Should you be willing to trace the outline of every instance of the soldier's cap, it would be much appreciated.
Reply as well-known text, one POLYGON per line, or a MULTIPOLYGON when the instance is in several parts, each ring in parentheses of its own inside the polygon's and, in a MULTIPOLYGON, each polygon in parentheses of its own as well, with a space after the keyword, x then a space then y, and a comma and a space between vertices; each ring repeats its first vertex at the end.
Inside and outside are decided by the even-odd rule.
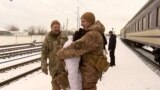
POLYGON ((93 13, 89 12, 85 12, 81 17, 81 19, 85 19, 86 20, 92 24, 96 23, 95 22, 95 17, 93 13))
POLYGON ((60 22, 58 20, 54 20, 53 22, 52 20, 51 27, 56 24, 60 25, 60 22))

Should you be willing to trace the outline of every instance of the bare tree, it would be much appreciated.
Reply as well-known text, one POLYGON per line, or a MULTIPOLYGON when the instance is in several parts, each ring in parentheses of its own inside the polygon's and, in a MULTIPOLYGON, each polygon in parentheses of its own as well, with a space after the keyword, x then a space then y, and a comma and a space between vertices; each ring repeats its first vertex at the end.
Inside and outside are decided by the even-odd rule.
POLYGON ((27 30, 28 34, 31 35, 35 35, 36 33, 36 27, 32 25, 33 26, 29 26, 27 30))
POLYGON ((31 25, 33 26, 28 27, 28 29, 26 30, 29 34, 30 35, 45 35, 47 33, 47 29, 45 27, 41 26, 35 26, 31 25))
POLYGON ((37 29, 37 35, 45 35, 47 33, 47 29, 46 28, 42 26, 38 26, 37 29))
POLYGON ((8 31, 19 31, 19 27, 15 25, 8 25, 7 28, 8 31))

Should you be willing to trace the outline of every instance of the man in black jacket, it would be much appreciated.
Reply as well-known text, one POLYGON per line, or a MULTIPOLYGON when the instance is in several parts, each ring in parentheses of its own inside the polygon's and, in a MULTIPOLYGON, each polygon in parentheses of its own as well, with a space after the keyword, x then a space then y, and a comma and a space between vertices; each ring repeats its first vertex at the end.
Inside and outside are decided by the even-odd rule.
POLYGON ((116 35, 114 35, 112 31, 109 31, 109 37, 110 35, 108 48, 110 54, 110 58, 111 62, 110 61, 110 66, 115 66, 115 55, 114 54, 116 46, 116 35))

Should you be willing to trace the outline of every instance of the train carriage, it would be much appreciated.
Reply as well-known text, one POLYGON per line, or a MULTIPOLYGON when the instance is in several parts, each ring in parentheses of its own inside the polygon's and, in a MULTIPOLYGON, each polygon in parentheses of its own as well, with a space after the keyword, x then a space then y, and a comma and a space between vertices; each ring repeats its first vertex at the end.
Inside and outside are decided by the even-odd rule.
POLYGON ((121 31, 121 35, 120 35, 122 40, 126 40, 127 41, 133 45, 137 46, 138 47, 142 47, 143 45, 147 45, 152 47, 154 49, 153 52, 154 54, 156 51, 155 58, 159 60, 156 60, 160 62, 160 0, 151 0, 143 6, 141 10, 129 21, 121 31))

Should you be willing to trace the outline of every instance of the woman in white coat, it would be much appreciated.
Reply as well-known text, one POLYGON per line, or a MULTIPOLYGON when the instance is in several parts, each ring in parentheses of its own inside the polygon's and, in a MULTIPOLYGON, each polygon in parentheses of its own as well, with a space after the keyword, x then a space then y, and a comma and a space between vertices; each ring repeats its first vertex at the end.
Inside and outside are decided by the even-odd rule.
MULTIPOLYGON (((69 58, 64 60, 66 64, 66 68, 68 72, 68 78, 70 86, 70 89, 73 90, 82 90, 82 84, 81 75, 79 70, 79 66, 81 57, 72 57, 74 58, 69 58)), ((71 44, 73 42, 81 38, 85 33, 86 32, 82 29, 79 29, 79 31, 76 31, 73 36, 73 38, 69 38, 67 42, 64 44, 63 48, 65 48, 71 44)))

